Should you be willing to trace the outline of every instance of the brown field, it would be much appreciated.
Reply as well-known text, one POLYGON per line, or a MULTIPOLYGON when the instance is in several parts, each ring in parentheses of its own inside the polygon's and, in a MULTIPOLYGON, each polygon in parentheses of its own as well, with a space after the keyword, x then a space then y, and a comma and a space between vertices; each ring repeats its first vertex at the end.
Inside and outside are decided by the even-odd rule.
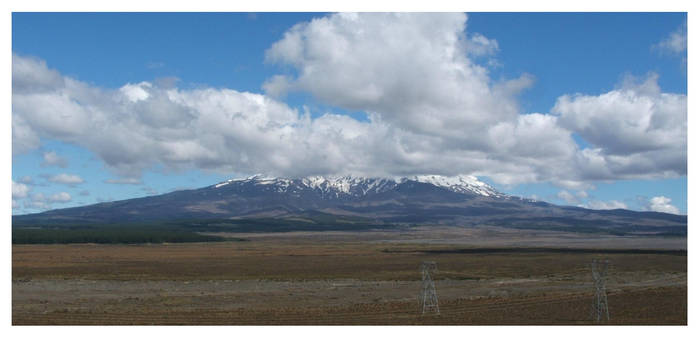
MULTIPOLYGON (((248 242, 140 245, 12 245, 12 319, 14 325, 55 324, 84 325, 159 324, 204 324, 209 325, 260 324, 400 324, 595 324, 590 316, 593 291, 589 265, 592 258, 609 258, 608 297, 612 324, 687 324, 687 259, 685 255, 655 254, 544 253, 518 252, 478 254, 420 252, 479 246, 451 241, 422 241, 397 233, 366 233, 339 233, 248 234, 248 242), (418 299, 421 285, 419 267, 424 260, 437 261, 436 285, 441 315, 419 315, 418 299)), ((629 243, 607 242, 611 245, 630 247, 629 243)), ((664 247, 673 243, 661 242, 664 247)))

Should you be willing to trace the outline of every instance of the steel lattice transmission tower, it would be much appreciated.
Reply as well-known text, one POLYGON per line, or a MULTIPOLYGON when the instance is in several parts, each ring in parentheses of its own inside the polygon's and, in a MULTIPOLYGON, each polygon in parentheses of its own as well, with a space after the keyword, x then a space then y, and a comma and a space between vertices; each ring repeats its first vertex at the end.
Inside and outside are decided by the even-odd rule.
POLYGON ((599 260, 593 259, 591 264, 592 270, 592 275, 596 291, 593 301, 593 308, 592 314, 595 315, 597 321, 600 322, 603 318, 609 321, 610 320, 606 290, 606 279, 609 260, 599 260))
POLYGON ((437 295, 435 286, 432 275, 437 271, 437 264, 432 261, 424 261, 421 266, 422 280, 422 286, 420 298, 421 304, 421 310, 422 314, 433 312, 437 314, 440 314, 437 295))

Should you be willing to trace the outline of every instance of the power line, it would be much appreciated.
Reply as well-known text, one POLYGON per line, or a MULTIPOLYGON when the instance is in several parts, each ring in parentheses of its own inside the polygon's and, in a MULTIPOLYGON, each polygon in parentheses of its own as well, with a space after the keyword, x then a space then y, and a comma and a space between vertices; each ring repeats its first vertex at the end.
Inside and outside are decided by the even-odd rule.
POLYGON ((435 286, 432 275, 437 271, 437 264, 432 261, 424 261, 421 266, 422 280, 422 286, 420 298, 421 304, 421 311, 423 315, 432 312, 438 314, 440 313, 437 295, 435 286))
POLYGON ((610 320, 606 290, 606 279, 609 260, 601 260, 593 259, 591 265, 593 279, 596 291, 593 301, 593 309, 592 313, 598 322, 599 322, 604 318, 609 321, 610 320))

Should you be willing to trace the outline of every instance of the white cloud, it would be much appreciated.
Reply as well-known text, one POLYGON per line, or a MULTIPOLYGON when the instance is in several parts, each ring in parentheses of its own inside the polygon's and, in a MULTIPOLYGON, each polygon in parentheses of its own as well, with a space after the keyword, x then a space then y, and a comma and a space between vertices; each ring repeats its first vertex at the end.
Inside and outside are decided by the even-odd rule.
POLYGON ((23 154, 40 146, 40 138, 35 132, 31 125, 30 125, 19 115, 13 113, 12 120, 12 151, 13 155, 23 154))
POLYGON ((35 193, 31 195, 31 200, 34 202, 41 202, 49 204, 52 203, 63 203, 68 202, 72 199, 70 194, 66 192, 59 192, 47 196, 42 193, 35 193))
POLYGON ((66 203, 71 202, 72 198, 70 194, 66 192, 60 192, 49 195, 40 192, 31 194, 30 198, 24 202, 24 208, 31 209, 42 210, 46 210, 51 209, 53 204, 60 203, 66 203))
POLYGON ((489 39, 483 35, 478 33, 474 33, 467 41, 467 46, 466 48, 468 53, 475 56, 483 56, 492 55, 499 51, 499 46, 497 41, 493 39, 489 39))
POLYGON ((68 162, 64 159, 66 158, 61 157, 54 152, 55 151, 50 151, 48 152, 44 152, 43 155, 43 159, 42 166, 51 166, 66 167, 68 162))
POLYGON ((470 40, 465 37, 467 17, 462 13, 354 13, 350 14, 336 14, 295 25, 266 52, 267 62, 290 65, 297 71, 297 77, 273 77, 265 86, 269 93, 280 94, 284 89, 306 91, 326 103, 348 109, 380 114, 383 120, 411 131, 423 134, 446 136, 477 143, 485 127, 516 118, 519 111, 513 92, 499 90, 509 83, 492 83, 486 69, 473 63, 467 56, 469 52, 485 54, 495 50, 497 42, 480 35, 473 35, 470 40))
POLYGON ((131 84, 129 83, 121 87, 119 90, 125 97, 128 100, 133 103, 135 102, 142 101, 148 99, 150 95, 147 90, 151 88, 153 84, 146 82, 142 82, 137 84, 131 84))
POLYGON ((41 92, 45 93, 54 91, 57 88, 65 85, 64 78, 58 71, 49 69, 44 61, 40 59, 31 57, 24 57, 13 54, 12 63, 12 84, 13 94, 29 92, 34 93, 41 92))
POLYGON ((68 185, 75 185, 83 183, 85 181, 79 176, 70 174, 63 173, 59 174, 48 177, 48 180, 52 182, 57 183, 68 185))
MULTIPOLYGON (((27 184, 20 182, 16 182, 12 179, 12 209, 16 209, 20 208, 20 204, 18 199, 23 199, 28 197, 31 189, 27 184)), ((25 177, 20 181, 26 181, 25 177)), ((25 201, 26 204, 29 201, 25 201)))
POLYGON ((560 190, 557 194, 557 198, 564 200, 568 204, 574 206, 600 210, 619 209, 626 209, 629 207, 623 202, 615 200, 604 201, 591 198, 587 192, 582 190, 572 193, 566 190, 560 190))
MULTIPOLYGON (((23 204, 23 208, 27 209, 44 210, 48 210, 52 208, 50 204, 44 201, 34 200, 25 200, 23 204)), ((43 199, 43 194, 42 197, 43 199)))
POLYGON ((139 181, 143 170, 159 164, 170 170, 204 169, 230 174, 261 174, 295 176, 322 174, 404 175, 413 174, 473 174, 489 177, 501 184, 548 181, 569 190, 589 189, 591 181, 683 175, 686 158, 686 96, 661 93, 654 79, 638 85, 627 85, 600 96, 570 95, 560 98, 551 115, 538 113, 523 114, 516 96, 535 82, 527 73, 513 80, 492 81, 487 69, 472 62, 474 39, 482 41, 488 53, 496 52, 496 41, 466 31, 467 17, 463 14, 364 13, 360 14, 334 14, 294 26, 266 52, 268 62, 290 65, 292 72, 270 78, 264 88, 270 94, 281 95, 290 91, 305 91, 328 105, 367 112, 368 121, 362 122, 344 115, 328 113, 312 119, 310 111, 300 111, 266 95, 215 88, 180 89, 173 85, 146 82, 127 84, 119 89, 102 89, 60 74, 39 60, 13 55, 13 154, 39 148, 40 138, 55 139, 89 149, 121 178, 112 181, 139 181), (589 130, 587 126, 602 123, 605 118, 622 130, 589 130), (570 135, 577 132, 594 147, 580 150, 570 135))
POLYGON ((561 190, 561 191, 557 193, 557 197, 565 201, 569 204, 575 205, 580 204, 580 201, 578 197, 565 190, 561 190))
POLYGON ((664 39, 657 44, 652 47, 662 52, 674 54, 680 54, 685 52, 687 48, 687 26, 688 25, 684 24, 675 31, 671 33, 664 39))
POLYGON ((566 95, 559 98, 552 111, 558 118, 559 125, 576 133, 594 147, 578 152, 576 159, 581 176, 579 180, 591 180, 677 177, 687 174, 687 95, 663 93, 657 85, 657 74, 650 74, 643 82, 637 82, 631 78, 626 79, 620 88, 597 96, 577 95, 566 95))
POLYGON ((293 90, 293 85, 288 77, 281 75, 275 75, 266 81, 262 86, 267 95, 278 98, 283 98, 289 91, 293 90))
POLYGON ((561 116, 558 121, 564 126, 576 132, 589 142, 604 150, 606 153, 624 155, 672 147, 685 143, 687 126, 686 121, 687 99, 685 95, 661 93, 657 83, 658 75, 650 74, 641 84, 628 79, 621 88, 598 96, 576 95, 572 96, 566 95, 558 99, 553 112, 561 116))
POLYGON ((668 213, 675 214, 680 214, 679 209, 671 204, 671 199, 663 196, 657 196, 650 199, 648 208, 646 209, 651 211, 668 213))
POLYGON ((538 159, 567 157, 576 151, 576 144, 570 136, 570 132, 562 128, 557 125, 557 119, 553 116, 536 113, 531 114, 518 115, 516 120, 499 123, 488 130, 492 151, 498 151, 504 156, 517 156, 525 158, 540 158, 538 159))
POLYGON ((63 203, 70 202, 72 199, 70 194, 66 192, 60 192, 51 195, 46 199, 50 202, 63 203))
POLYGON ((587 203, 588 208, 595 209, 605 210, 612 209, 628 209, 627 205, 623 202, 622 202, 615 200, 606 201, 596 200, 592 200, 587 203))
POLYGON ((30 190, 29 186, 25 184, 16 182, 12 179, 12 199, 18 199, 25 198, 27 197, 30 190))

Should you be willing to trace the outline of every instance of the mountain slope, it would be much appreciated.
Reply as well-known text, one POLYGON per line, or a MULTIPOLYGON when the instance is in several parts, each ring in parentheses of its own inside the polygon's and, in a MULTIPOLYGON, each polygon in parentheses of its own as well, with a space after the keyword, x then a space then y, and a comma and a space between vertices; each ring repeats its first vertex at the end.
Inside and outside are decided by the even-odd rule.
POLYGON ((635 233, 685 235, 687 217, 662 213, 619 210, 600 211, 574 207, 565 207, 508 196, 472 176, 443 177, 434 175, 397 178, 372 178, 347 176, 327 177, 318 176, 294 179, 258 176, 241 179, 233 179, 200 189, 178 191, 160 195, 57 210, 13 217, 13 225, 65 223, 84 224, 138 222, 158 222, 215 219, 276 218, 304 218, 310 212, 335 217, 343 216, 364 219, 369 223, 400 224, 438 224, 461 225, 489 224, 508 227, 587 232, 605 231, 619 234, 635 233))

